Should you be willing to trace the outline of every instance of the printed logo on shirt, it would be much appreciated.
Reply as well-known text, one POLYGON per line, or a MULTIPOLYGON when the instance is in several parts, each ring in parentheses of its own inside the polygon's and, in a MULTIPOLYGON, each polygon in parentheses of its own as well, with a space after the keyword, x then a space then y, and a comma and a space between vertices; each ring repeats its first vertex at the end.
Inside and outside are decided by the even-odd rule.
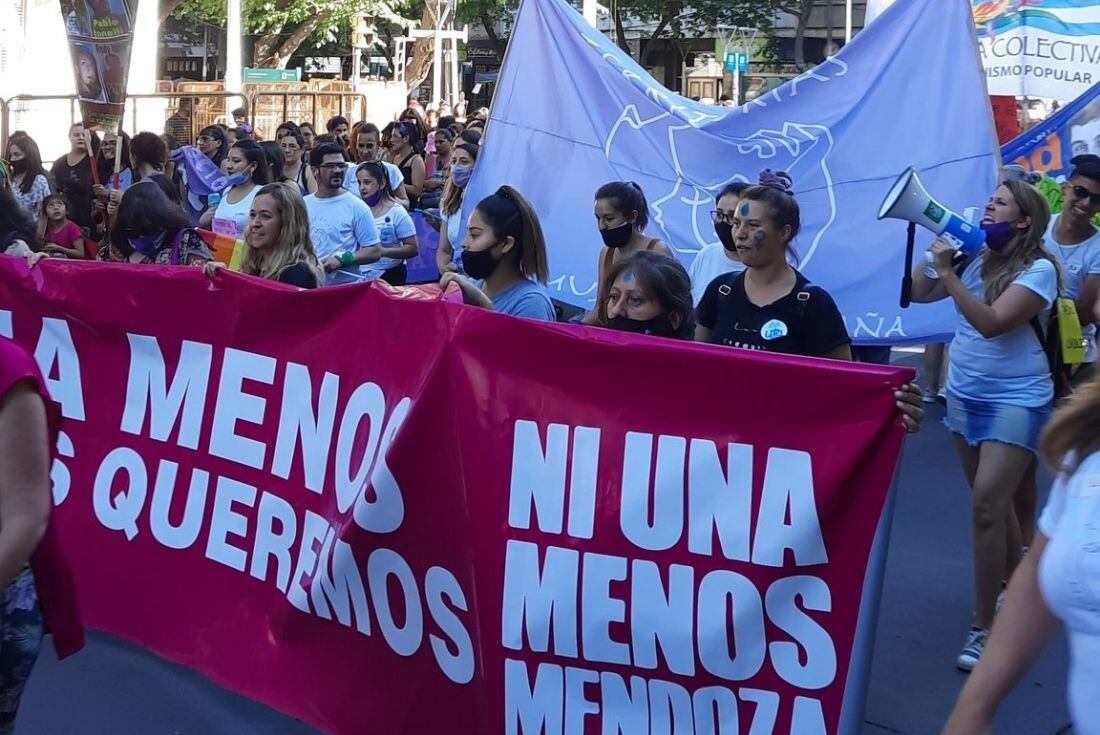
POLYGON ((764 324, 760 331, 761 336, 766 340, 770 341, 778 339, 788 335, 788 328, 785 323, 777 319, 773 319, 764 324))

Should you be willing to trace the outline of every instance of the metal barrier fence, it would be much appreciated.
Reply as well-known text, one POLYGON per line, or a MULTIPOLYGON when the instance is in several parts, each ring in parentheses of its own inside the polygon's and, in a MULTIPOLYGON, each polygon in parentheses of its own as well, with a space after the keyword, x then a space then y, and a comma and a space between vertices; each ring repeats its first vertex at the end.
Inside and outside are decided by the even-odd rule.
MULTIPOLYGON (((257 91, 250 94, 215 91, 197 91, 128 95, 122 129, 132 135, 143 130, 161 133, 168 127, 183 145, 193 144, 202 128, 222 122, 231 124, 225 113, 230 100, 240 100, 239 106, 248 109, 251 123, 262 137, 270 139, 282 121, 309 122, 320 132, 324 132, 324 123, 333 116, 343 115, 353 122, 367 118, 367 96, 361 93, 334 91, 257 91)), ((43 158, 48 161, 67 150, 67 133, 72 124, 80 120, 79 104, 75 95, 42 95, 24 94, 0 100, 0 151, 6 150, 8 138, 15 130, 25 130, 33 136, 42 148, 43 158)))
POLYGON ((325 132, 324 125, 329 119, 337 115, 347 116, 351 123, 366 119, 367 99, 363 93, 331 91, 304 91, 257 91, 250 95, 250 111, 253 126, 267 137, 271 137, 282 122, 290 120, 299 123, 310 122, 319 133, 325 132))

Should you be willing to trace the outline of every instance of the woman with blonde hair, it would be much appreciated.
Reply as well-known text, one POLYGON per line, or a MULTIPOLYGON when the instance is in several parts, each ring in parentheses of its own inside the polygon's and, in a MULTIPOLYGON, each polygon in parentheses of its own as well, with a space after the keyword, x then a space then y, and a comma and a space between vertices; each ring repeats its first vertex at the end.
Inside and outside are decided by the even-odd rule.
POLYGON ((913 300, 925 303, 952 298, 960 317, 952 346, 952 358, 947 381, 947 425, 953 436, 972 495, 975 611, 967 641, 955 665, 970 672, 979 662, 992 625, 1003 581, 1009 577, 1021 559, 1021 528, 1012 501, 1036 456, 1039 436, 1052 411, 1054 386, 1043 342, 1051 311, 1061 288, 1060 267, 1042 243, 1051 215, 1046 201, 1034 187, 1022 181, 1007 181, 995 189, 980 225, 986 234, 985 246, 972 261, 956 268, 953 249, 941 239, 931 247, 937 279, 924 274, 923 264, 915 270, 913 300))
MULTIPOLYGON (((257 193, 252 203, 245 235, 246 248, 241 259, 241 272, 269 280, 273 280, 302 288, 315 288, 324 283, 322 272, 310 235, 308 216, 304 202, 296 184, 292 182, 266 184, 257 193)), ((212 276, 225 265, 219 263, 208 263, 206 272, 212 276)))
MULTIPOLYGON (((1100 466, 1100 380, 1093 379, 1061 405, 1043 434, 1040 446, 1043 458, 1058 474, 1028 557, 1021 562, 1010 584, 980 666, 967 683, 944 730, 944 735, 991 735, 996 710, 1048 646, 1061 622, 1066 627, 1070 649, 1068 696, 1075 733, 1100 733, 1100 706, 1095 695, 1100 675, 1100 617, 1095 612, 1100 606, 1100 493, 1096 492, 1100 466)), ((1100 300, 1093 309, 1100 319, 1100 300)))

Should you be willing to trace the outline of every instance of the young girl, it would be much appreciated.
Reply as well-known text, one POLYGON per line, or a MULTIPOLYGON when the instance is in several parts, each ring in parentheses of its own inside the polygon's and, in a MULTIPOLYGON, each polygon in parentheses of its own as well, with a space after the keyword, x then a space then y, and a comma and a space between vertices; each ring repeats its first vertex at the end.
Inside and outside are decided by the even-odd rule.
POLYGON ((63 196, 59 194, 51 194, 43 202, 44 245, 41 251, 52 257, 83 259, 85 255, 84 240, 80 227, 68 218, 68 206, 63 196))
POLYGON ((361 268, 365 280, 381 279, 392 285, 405 285, 407 277, 406 259, 414 257, 419 253, 415 226, 409 214, 395 199, 386 170, 381 162, 369 162, 358 165, 357 176, 360 195, 370 208, 380 237, 382 257, 377 261, 361 268))

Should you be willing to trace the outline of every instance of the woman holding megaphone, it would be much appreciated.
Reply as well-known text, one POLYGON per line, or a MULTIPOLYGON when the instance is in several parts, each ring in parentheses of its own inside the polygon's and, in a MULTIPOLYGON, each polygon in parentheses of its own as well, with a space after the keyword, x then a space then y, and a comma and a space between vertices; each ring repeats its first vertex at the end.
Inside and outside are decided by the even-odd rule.
POLYGON ((922 264, 914 272, 913 302, 929 303, 951 297, 960 316, 954 340, 947 384, 947 425, 953 436, 971 490, 974 540, 975 611, 967 641, 957 661, 958 668, 968 672, 978 664, 992 624, 1002 586, 1021 558, 1021 531, 1012 500, 1036 456, 1039 433, 1051 415, 1054 387, 1045 349, 1032 325, 1033 319, 1045 327, 1061 287, 1060 267, 1042 243, 1051 215, 1046 201, 1034 187, 1021 181, 1007 181, 996 189, 985 209, 981 227, 985 232, 985 244, 970 262, 956 268, 954 250, 946 240, 937 240, 930 249, 937 278, 928 277, 922 264))

